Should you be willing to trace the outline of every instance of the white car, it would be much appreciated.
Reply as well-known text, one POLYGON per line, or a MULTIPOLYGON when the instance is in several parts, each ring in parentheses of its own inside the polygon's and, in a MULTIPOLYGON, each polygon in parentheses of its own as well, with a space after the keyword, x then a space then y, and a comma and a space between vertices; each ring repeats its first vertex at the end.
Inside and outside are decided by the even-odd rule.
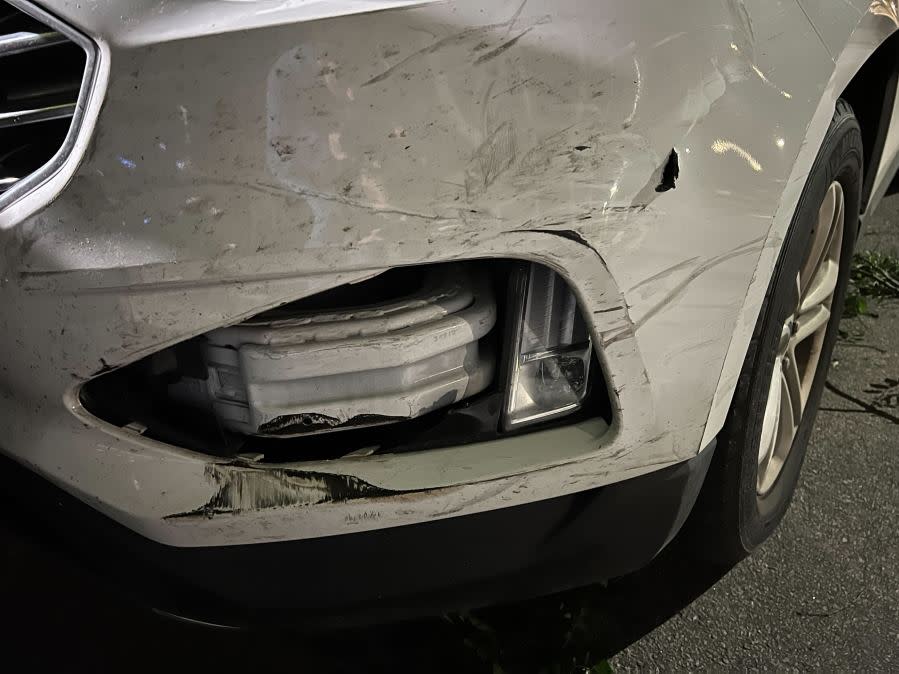
POLYGON ((829 365, 858 226, 890 187, 898 162, 896 0, 420 0, 223 0, 87 2, 7 0, 0 5, 0 437, 6 489, 20 492, 23 516, 43 516, 106 572, 145 588, 160 611, 222 625, 270 620, 320 623, 400 617, 541 594, 627 573, 651 561, 698 505, 709 555, 734 559, 762 543, 783 516, 796 484, 829 365))

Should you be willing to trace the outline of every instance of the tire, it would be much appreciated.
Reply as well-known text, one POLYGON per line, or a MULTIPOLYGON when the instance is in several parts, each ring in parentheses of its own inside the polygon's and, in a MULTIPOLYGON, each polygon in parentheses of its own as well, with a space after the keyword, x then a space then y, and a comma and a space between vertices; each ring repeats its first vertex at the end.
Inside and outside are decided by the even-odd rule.
POLYGON ((863 166, 861 129, 851 108, 842 98, 837 104, 832 121, 808 178, 789 229, 754 332, 724 427, 718 437, 717 449, 698 504, 703 557, 730 564, 745 556, 770 536, 785 514, 795 491, 830 364, 846 291, 857 233, 863 166), (808 378, 811 383, 792 443, 784 442, 786 456, 772 485, 762 492, 758 475, 767 476, 759 458, 766 405, 772 392, 775 362, 791 315, 799 301, 797 278, 818 225, 818 211, 835 181, 842 189, 845 211, 841 245, 834 234, 833 250, 840 246, 837 280, 828 320, 824 328, 817 368, 808 378))

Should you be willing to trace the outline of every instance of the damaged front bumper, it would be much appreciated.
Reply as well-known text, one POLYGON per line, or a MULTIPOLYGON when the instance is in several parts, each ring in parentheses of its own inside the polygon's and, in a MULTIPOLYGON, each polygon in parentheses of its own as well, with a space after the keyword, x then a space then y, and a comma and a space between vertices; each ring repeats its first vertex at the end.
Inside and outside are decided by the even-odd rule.
POLYGON ((567 496, 472 515, 349 535, 269 544, 182 548, 160 545, 134 533, 7 459, 1 459, 8 497, 16 499, 18 508, 44 515, 43 522, 76 558, 162 614, 215 627, 246 627, 278 624, 322 628, 398 620, 537 596, 620 576, 644 566, 674 537, 693 508, 713 455, 714 443, 689 461, 636 478, 567 496))
MULTIPOLYGON (((746 303, 760 263, 777 254, 766 242, 786 231, 779 205, 821 88, 833 66, 798 5, 751 30, 728 3, 682 8, 645 0, 596 3, 551 0, 432 3, 379 2, 363 14, 347 15, 346 2, 284 3, 263 13, 249 3, 135 1, 126 9, 47 1, 55 14, 97 43, 98 62, 75 148, 58 174, 0 215, 0 394, 0 451, 155 545, 182 547, 188 556, 229 546, 329 545, 347 536, 402 537, 402 531, 570 498, 691 460, 720 428, 762 299, 746 303), (187 340, 231 330, 264 312, 396 269, 513 259, 554 271, 570 287, 582 315, 612 406, 611 425, 597 416, 564 426, 414 452, 267 463, 148 437, 138 425, 110 423, 87 411, 79 394, 89 385, 187 340), (776 62, 779 89, 757 76, 776 62), (735 109, 763 111, 734 125, 735 109), (786 145, 771 143, 773 118, 786 145), (767 60, 748 63, 758 43, 767 60)), ((223 385, 211 391, 223 423, 253 435, 312 430, 316 436, 360 419, 356 409, 315 391, 278 398, 285 385, 263 369, 278 348, 255 336, 212 364, 223 385), (242 360, 254 364, 243 394, 229 387, 228 371, 242 360)), ((403 416, 413 416, 447 396, 473 393, 490 365, 478 347, 480 368, 467 363, 425 396, 412 384, 403 416)), ((396 415, 397 386, 373 390, 366 423, 396 415)), ((478 330, 455 330, 456 346, 472 352, 478 330)), ((482 325, 473 316, 455 321, 454 329, 482 325)))

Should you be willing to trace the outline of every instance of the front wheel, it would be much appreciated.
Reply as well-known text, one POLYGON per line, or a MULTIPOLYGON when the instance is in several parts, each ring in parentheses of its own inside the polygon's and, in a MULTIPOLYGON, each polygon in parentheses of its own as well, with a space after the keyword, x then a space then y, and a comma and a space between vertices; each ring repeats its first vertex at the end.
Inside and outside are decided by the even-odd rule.
POLYGON ((766 539, 782 519, 795 490, 829 368, 848 280, 857 231, 862 179, 862 144, 860 127, 848 103, 840 100, 795 212, 751 342, 725 426, 718 437, 718 448, 699 503, 704 521, 704 539, 715 533, 714 555, 732 560, 746 554, 766 539))

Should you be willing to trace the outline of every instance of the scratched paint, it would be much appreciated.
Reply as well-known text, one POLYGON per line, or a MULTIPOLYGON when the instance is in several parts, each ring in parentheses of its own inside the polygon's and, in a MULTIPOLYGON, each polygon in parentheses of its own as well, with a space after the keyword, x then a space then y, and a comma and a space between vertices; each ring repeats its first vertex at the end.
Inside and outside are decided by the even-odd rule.
POLYGON ((744 0, 682 2, 549 0, 426 3, 378 2, 165 3, 131 0, 111 8, 52 0, 48 7, 103 42, 101 87, 85 116, 88 131, 59 175, 0 216, 0 303, 5 315, 29 318, 0 324, 0 436, 7 451, 124 523, 159 541, 204 545, 341 533, 350 514, 356 531, 472 512, 600 486, 693 456, 721 427, 775 256, 837 95, 863 59, 896 25, 855 0, 856 19, 808 3, 744 0), (220 489, 205 473, 208 458, 154 442, 90 418, 77 404, 76 387, 87 377, 289 301, 399 265, 494 257, 531 259, 556 269, 571 284, 588 316, 617 412, 612 428, 581 424, 543 435, 405 456, 355 457, 301 470, 351 476, 403 497, 379 496, 378 518, 354 502, 243 510, 211 524, 162 517, 202 509, 220 489), (673 149, 679 161, 675 189, 660 191, 673 149))
POLYGON ((396 493, 369 484, 355 477, 275 468, 262 468, 240 463, 232 464, 209 464, 205 470, 205 476, 215 491, 209 501, 193 511, 173 514, 166 518, 213 517, 217 515, 278 508, 291 508, 316 505, 324 503, 337 503, 357 499, 391 496, 396 493))

